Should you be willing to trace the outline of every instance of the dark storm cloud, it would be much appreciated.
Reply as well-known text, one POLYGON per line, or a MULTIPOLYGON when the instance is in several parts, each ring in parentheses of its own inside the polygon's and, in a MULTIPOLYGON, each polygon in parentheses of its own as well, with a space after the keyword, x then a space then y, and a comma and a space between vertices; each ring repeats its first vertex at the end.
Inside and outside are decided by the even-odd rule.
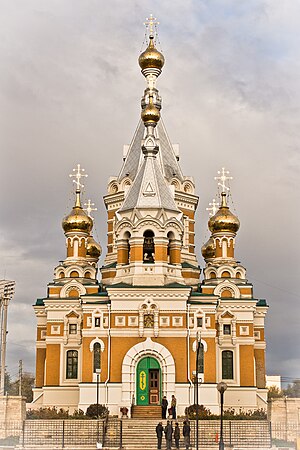
POLYGON ((150 12, 148 1, 52 0, 2 0, 0 24, 0 142, 1 234, 0 238, 1 274, 17 281, 17 291, 10 308, 8 363, 13 368, 22 356, 27 371, 34 367, 35 319, 31 305, 46 294, 46 285, 52 279, 54 266, 66 255, 61 220, 72 206, 71 184, 68 175, 79 161, 89 174, 86 184, 86 196, 97 203, 95 222, 101 244, 105 249, 106 221, 102 197, 105 193, 108 176, 117 174, 122 164, 122 145, 130 141, 140 114, 140 100, 145 84, 137 64, 144 33, 142 22, 151 12, 160 19, 160 40, 167 61, 158 83, 163 100, 163 115, 171 140, 181 144, 181 163, 185 174, 194 176, 201 201, 197 218, 197 247, 198 253, 207 233, 207 206, 217 191, 213 177, 223 165, 233 174, 232 195, 241 224, 236 246, 238 256, 247 269, 257 297, 267 298, 270 305, 267 321, 268 355, 268 372, 298 377, 300 368, 298 317, 300 306, 298 292, 299 266, 297 251, 299 212, 296 206, 299 200, 300 138, 300 67, 298 55, 300 36, 300 5, 295 2, 282 2, 278 0, 242 1, 200 0, 152 2, 150 12))

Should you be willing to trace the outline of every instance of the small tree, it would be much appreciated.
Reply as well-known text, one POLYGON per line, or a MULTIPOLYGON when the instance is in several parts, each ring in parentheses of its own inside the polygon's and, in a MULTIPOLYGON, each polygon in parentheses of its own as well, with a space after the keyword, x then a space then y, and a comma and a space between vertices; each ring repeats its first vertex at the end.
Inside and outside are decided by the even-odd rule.
MULTIPOLYGON (((91 418, 96 419, 97 419, 97 404, 92 404, 87 408, 86 415, 87 416, 91 418)), ((104 405, 100 404, 98 406, 98 410, 99 418, 104 418, 108 416, 109 412, 108 408, 104 405)))
POLYGON ((289 384, 287 388, 283 392, 287 397, 298 398, 300 398, 300 380, 294 380, 293 384, 289 384))
POLYGON ((284 396, 283 391, 281 391, 278 387, 274 386, 271 386, 268 390, 268 400, 279 398, 282 398, 284 396))

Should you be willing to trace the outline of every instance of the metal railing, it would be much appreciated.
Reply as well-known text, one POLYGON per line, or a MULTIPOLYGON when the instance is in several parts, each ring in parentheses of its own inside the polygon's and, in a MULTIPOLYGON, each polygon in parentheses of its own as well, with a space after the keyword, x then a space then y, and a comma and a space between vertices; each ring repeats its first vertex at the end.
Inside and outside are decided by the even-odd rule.
POLYGON ((103 419, 97 420, 73 420, 69 419, 63 420, 24 420, 20 439, 20 443, 24 448, 29 447, 36 447, 40 448, 47 447, 74 448, 87 447, 91 446, 92 448, 96 448, 96 442, 102 443, 106 447, 119 447, 120 439, 122 443, 121 421, 117 419, 113 420, 111 419, 107 420, 103 419))
MULTIPOLYGON (((266 448, 271 447, 271 432, 270 423, 266 420, 256 421, 248 420, 240 421, 236 420, 232 421, 225 420, 223 423, 223 437, 225 446, 244 448, 258 448, 262 447, 266 448)), ((216 420, 199 420, 199 432, 198 436, 199 442, 199 447, 214 447, 218 448, 220 428, 220 422, 216 420)), ((193 420, 190 422, 191 430, 191 444, 195 447, 196 437, 196 425, 193 420)))

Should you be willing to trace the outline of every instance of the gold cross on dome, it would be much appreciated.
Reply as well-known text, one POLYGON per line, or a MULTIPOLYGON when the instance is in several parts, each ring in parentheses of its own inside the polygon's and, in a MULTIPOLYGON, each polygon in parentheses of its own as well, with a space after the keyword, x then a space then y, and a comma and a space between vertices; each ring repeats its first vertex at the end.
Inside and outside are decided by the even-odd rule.
POLYGON ((94 219, 91 215, 92 210, 93 211, 97 211, 97 208, 93 208, 94 205, 95 207, 95 203, 92 203, 90 199, 89 198, 87 203, 83 203, 85 204, 83 205, 87 207, 83 210, 87 212, 88 216, 94 220, 94 219))
POLYGON ((219 202, 218 204, 214 198, 213 201, 209 203, 209 207, 205 209, 208 211, 209 211, 209 216, 214 216, 218 210, 219 204, 219 202))
POLYGON ((149 18, 146 18, 146 22, 144 22, 144 24, 149 31, 149 36, 153 37, 154 35, 154 29, 156 25, 159 25, 159 23, 156 18, 155 19, 151 13, 149 18))
POLYGON ((233 179, 233 177, 229 176, 228 176, 230 172, 225 170, 224 166, 221 170, 217 172, 219 176, 218 177, 214 177, 215 180, 220 180, 218 183, 218 187, 219 185, 222 189, 222 192, 225 192, 230 190, 229 186, 227 186, 226 182, 233 179))
POLYGON ((82 177, 86 177, 89 175, 82 173, 86 170, 81 168, 80 164, 77 164, 77 169, 73 169, 73 171, 74 173, 69 175, 72 179, 72 177, 76 178, 72 181, 76 184, 76 190, 80 191, 80 188, 83 188, 84 186, 80 181, 82 177))

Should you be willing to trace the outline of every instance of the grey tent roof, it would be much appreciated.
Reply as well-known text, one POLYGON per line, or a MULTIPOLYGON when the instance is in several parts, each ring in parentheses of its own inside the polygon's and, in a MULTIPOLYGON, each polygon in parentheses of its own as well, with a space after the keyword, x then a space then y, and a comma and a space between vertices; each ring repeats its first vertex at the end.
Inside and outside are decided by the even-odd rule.
MULTIPOLYGON (((171 143, 169 139, 164 125, 161 118, 155 130, 155 134, 159 141, 159 150, 157 158, 160 165, 162 174, 169 180, 175 176, 181 180, 183 180, 183 175, 171 143)), ((129 147, 127 155, 119 175, 118 180, 120 181, 127 176, 133 180, 134 180, 138 172, 139 167, 143 164, 143 157, 141 149, 141 141, 143 140, 145 132, 145 127, 142 121, 140 121, 135 132, 133 139, 129 147)))

